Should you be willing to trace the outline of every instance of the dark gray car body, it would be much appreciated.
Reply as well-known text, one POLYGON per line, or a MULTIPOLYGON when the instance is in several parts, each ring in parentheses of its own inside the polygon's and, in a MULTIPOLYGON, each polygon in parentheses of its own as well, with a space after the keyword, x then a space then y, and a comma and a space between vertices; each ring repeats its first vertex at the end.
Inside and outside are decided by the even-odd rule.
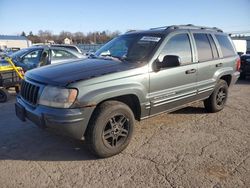
MULTIPOLYGON (((203 100, 209 97, 213 91, 218 80, 223 78, 230 85, 234 84, 240 75, 236 70, 236 61, 238 57, 236 54, 226 58, 222 56, 222 52, 214 35, 217 31, 190 29, 170 29, 168 30, 151 30, 138 33, 164 33, 164 39, 156 49, 148 62, 134 63, 103 59, 96 58, 83 60, 57 65, 56 64, 30 71, 25 76, 25 81, 33 85, 39 85, 39 90, 38 97, 45 85, 51 85, 70 88, 77 88, 78 92, 77 99, 72 107, 68 109, 60 109, 34 104, 28 103, 22 95, 17 96, 17 106, 21 106, 25 111, 25 117, 39 125, 45 127, 53 128, 59 130, 78 139, 82 139, 91 117, 97 106, 104 101, 109 100, 120 100, 127 104, 132 110, 136 119, 140 120, 165 112, 173 111, 195 101, 203 100), (193 59, 193 63, 159 70, 154 69, 155 60, 163 58, 162 49, 171 37, 180 33, 186 33, 190 38, 193 59), (219 58, 213 60, 202 62, 198 62, 197 48, 192 34, 196 32, 212 34, 218 49, 219 58), (191 74, 186 72, 190 70, 197 70, 191 74)), ((218 34, 225 35, 223 32, 218 34)))

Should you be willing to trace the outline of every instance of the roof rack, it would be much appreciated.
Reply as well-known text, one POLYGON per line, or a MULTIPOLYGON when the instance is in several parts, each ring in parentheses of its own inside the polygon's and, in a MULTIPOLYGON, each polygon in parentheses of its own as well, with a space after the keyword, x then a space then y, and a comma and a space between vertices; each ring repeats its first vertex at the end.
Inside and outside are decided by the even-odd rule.
POLYGON ((150 30, 152 30, 165 29, 169 27, 170 26, 162 26, 160 27, 150 28, 150 30))
POLYGON ((211 30, 219 32, 223 32, 224 31, 216 27, 210 27, 200 26, 196 26, 192 24, 188 24, 186 25, 178 25, 164 26, 162 27, 152 28, 149 30, 163 29, 167 30, 170 29, 198 29, 211 30))
POLYGON ((141 30, 132 29, 130 30, 129 30, 126 32, 124 33, 131 33, 141 31, 141 30))

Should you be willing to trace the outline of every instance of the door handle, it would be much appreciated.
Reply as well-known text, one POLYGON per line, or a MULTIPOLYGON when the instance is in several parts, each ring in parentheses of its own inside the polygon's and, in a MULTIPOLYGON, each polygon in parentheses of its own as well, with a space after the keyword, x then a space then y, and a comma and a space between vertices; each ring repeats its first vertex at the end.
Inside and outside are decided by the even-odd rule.
POLYGON ((192 74, 196 72, 196 69, 189 69, 191 70, 186 70, 185 73, 188 74, 192 74))
POLYGON ((223 64, 222 63, 218 63, 217 65, 216 63, 216 67, 222 67, 223 64))

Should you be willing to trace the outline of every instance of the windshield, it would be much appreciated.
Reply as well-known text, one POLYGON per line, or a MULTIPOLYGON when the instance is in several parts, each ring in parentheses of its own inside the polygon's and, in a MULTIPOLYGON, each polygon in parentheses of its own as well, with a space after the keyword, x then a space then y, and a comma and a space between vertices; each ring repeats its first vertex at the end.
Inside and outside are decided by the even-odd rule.
POLYGON ((126 60, 131 61, 147 61, 155 48, 162 40, 162 35, 142 34, 128 34, 130 35, 126 35, 120 36, 112 40, 99 49, 95 54, 97 56, 108 56, 126 60))

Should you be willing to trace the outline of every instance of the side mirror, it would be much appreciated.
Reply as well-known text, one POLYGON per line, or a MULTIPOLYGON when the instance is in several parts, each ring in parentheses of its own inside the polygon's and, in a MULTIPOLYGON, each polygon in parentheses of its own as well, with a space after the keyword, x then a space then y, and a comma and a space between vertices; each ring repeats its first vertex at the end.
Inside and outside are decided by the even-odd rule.
POLYGON ((161 61, 157 60, 156 63, 155 69, 159 71, 160 69, 165 68, 175 67, 180 66, 181 60, 180 62, 180 58, 179 56, 171 55, 166 55, 165 57, 164 55, 163 61, 161 61))

